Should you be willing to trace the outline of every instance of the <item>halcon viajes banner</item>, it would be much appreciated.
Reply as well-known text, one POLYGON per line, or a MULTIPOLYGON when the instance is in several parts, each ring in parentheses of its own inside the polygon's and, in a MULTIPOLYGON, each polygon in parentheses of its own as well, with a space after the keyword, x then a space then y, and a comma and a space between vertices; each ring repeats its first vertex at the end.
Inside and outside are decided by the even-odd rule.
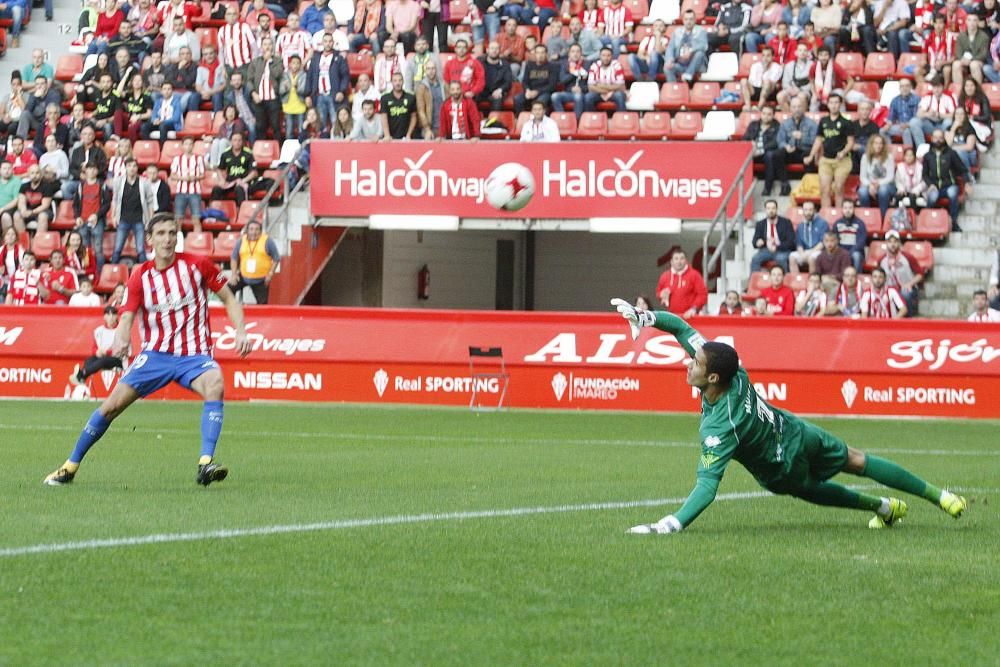
POLYGON ((445 215, 469 218, 587 219, 599 217, 713 219, 751 150, 748 142, 569 142, 540 144, 513 142, 444 143, 426 142, 354 143, 322 141, 311 144, 311 206, 315 216, 363 217, 375 214, 445 215), (499 210, 486 201, 487 179, 496 168, 507 163, 522 165, 532 173, 535 191, 527 206, 515 212, 499 210))
MULTIPOLYGON (((248 307, 246 321, 255 351, 243 361, 233 356, 234 332, 221 309, 212 310, 213 340, 225 374, 228 398, 456 405, 468 405, 474 388, 484 404, 497 401, 504 388, 500 379, 471 377, 468 347, 501 347, 509 378, 505 405, 516 407, 647 410, 697 412, 697 396, 685 383, 685 353, 669 334, 647 329, 633 344, 621 319, 613 314, 537 313, 281 307, 248 307)), ((692 322, 708 338, 734 343, 759 392, 775 405, 804 413, 848 415, 893 415, 1000 418, 1000 325, 917 320, 887 322, 832 319, 750 319, 705 317, 692 322)), ((0 307, 0 397, 63 397, 72 394, 67 379, 75 364, 91 354, 93 329, 101 323, 100 310, 49 307, 0 307)), ((114 373, 94 375, 87 388, 94 397, 106 396, 118 378, 114 373)), ((165 398, 194 397, 180 388, 172 387, 156 395, 165 398)), ((493 371, 488 357, 482 370, 493 371)))

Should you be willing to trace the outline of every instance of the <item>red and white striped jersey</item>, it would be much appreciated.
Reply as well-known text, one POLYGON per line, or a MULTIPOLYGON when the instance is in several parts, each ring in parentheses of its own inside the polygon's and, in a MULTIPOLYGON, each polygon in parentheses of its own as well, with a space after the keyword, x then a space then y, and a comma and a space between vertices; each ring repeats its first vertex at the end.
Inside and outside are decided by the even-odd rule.
POLYGON ((125 174, 125 162, 128 158, 115 154, 108 160, 107 177, 107 181, 112 181, 116 178, 125 174))
POLYGON ((588 76, 588 85, 613 85, 625 83, 623 68, 618 60, 612 60, 607 68, 603 67, 600 61, 596 61, 590 66, 588 76))
POLYGON ((601 21, 602 13, 600 9, 587 10, 585 9, 579 13, 579 17, 583 25, 583 29, 593 31, 597 29, 598 25, 601 21))
POLYGON ((248 64, 256 54, 257 48, 256 38, 251 28, 245 23, 238 21, 232 25, 225 25, 219 29, 217 38, 218 52, 222 62, 226 67, 231 69, 240 68, 248 64))
POLYGON ((161 352, 178 356, 211 355, 211 341, 207 290, 218 291, 228 282, 210 258, 177 252, 174 262, 163 271, 156 269, 155 260, 146 261, 128 280, 127 299, 122 310, 136 314, 139 321, 142 350, 161 352))
POLYGON ((918 105, 918 109, 931 112, 936 112, 943 116, 949 116, 953 114, 957 106, 955 100, 949 92, 943 92, 940 97, 936 97, 931 93, 922 97, 918 105))
POLYGON ((870 287, 862 296, 860 306, 861 314, 871 319, 889 319, 896 318, 900 310, 905 307, 905 303, 898 290, 889 286, 884 286, 881 291, 877 291, 874 287, 870 287))
POLYGON ((926 39, 924 45, 924 50, 928 65, 933 69, 938 69, 943 61, 949 61, 953 59, 955 55, 955 50, 956 38, 955 34, 945 31, 942 35, 932 32, 926 39))
POLYGON ((191 2, 182 2, 175 5, 168 0, 164 0, 157 5, 157 9, 160 17, 160 25, 165 26, 168 31, 172 30, 173 20, 174 16, 183 16, 186 30, 192 30, 193 26, 192 17, 201 15, 202 11, 199 3, 191 2))
POLYGON ((269 60, 264 62, 264 70, 259 83, 257 91, 262 101, 268 101, 276 98, 276 92, 271 79, 270 72, 271 71, 270 66, 271 60, 269 60))
POLYGON ((616 8, 609 5, 604 7, 601 18, 598 23, 599 26, 604 27, 606 35, 610 37, 620 37, 626 34, 628 29, 632 28, 634 24, 632 15, 630 10, 623 4, 616 8))
POLYGON ((12 299, 13 305, 28 305, 40 303, 40 299, 38 286, 41 281, 42 275, 41 270, 36 268, 28 271, 19 268, 14 273, 12 277, 9 289, 9 294, 12 299))
POLYGON ((652 33, 642 39, 639 46, 638 53, 643 54, 647 59, 653 51, 658 51, 658 47, 661 46, 665 49, 669 43, 669 38, 666 34, 658 36, 652 33))
POLYGON ((201 181, 205 174, 205 162, 202 156, 194 154, 190 155, 181 154, 173 158, 171 166, 171 174, 178 177, 176 193, 201 195, 201 181), (194 181, 188 181, 185 177, 196 176, 194 181))
POLYGON ((305 68, 309 65, 305 61, 305 55, 310 46, 311 35, 307 32, 303 30, 299 30, 292 32, 286 30, 278 35, 275 44, 276 52, 282 59, 284 67, 287 69, 289 60, 292 55, 297 55, 302 60, 303 68, 305 68))

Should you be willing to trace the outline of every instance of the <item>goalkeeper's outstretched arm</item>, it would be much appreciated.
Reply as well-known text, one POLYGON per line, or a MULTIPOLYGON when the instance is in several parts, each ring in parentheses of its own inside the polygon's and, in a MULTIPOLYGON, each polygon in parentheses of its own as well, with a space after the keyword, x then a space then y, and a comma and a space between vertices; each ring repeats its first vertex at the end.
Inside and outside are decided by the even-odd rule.
POLYGON ((683 319, 666 311, 648 311, 636 308, 623 299, 617 298, 610 300, 612 304, 629 324, 633 340, 637 339, 642 327, 653 327, 672 334, 692 358, 705 342, 703 336, 683 319))

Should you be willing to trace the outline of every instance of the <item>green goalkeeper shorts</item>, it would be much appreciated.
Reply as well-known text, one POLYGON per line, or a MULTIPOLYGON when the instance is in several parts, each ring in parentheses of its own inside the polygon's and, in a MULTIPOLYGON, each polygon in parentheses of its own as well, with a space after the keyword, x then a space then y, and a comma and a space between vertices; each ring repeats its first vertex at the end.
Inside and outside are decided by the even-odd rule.
POLYGON ((828 432, 804 420, 801 423, 801 430, 797 437, 800 445, 795 456, 782 478, 765 485, 771 491, 777 493, 793 493, 798 489, 810 487, 832 477, 844 469, 848 458, 848 447, 842 440, 828 432))

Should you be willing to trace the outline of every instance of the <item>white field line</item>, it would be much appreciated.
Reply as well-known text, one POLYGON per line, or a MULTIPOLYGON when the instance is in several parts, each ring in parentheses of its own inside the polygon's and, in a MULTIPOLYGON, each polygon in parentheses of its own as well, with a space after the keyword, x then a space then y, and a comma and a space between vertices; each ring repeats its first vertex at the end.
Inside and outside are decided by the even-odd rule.
MULTIPOLYGON (((472 511, 463 511, 337 520, 299 524, 291 524, 185 533, 170 533, 33 545, 0 549, 0 558, 6 558, 31 555, 172 543, 325 531, 422 523, 531 516, 536 515, 656 507, 682 503, 686 497, 587 503, 583 504, 529 507, 472 511)), ((723 493, 716 496, 715 501, 746 500, 773 497, 769 491, 723 493)), ((952 487, 953 491, 972 493, 997 493, 997 488, 974 488, 952 487)), ((851 485, 851 489, 860 490, 883 488, 879 485, 851 485)))
MULTIPOLYGON (((514 517, 561 513, 612 510, 660 506, 682 503, 685 497, 672 498, 529 507, 472 511, 464 511, 336 520, 312 523, 277 525, 235 529, 228 529, 200 532, 155 534, 142 536, 44 544, 0 549, 0 558, 37 554, 143 545, 284 534, 339 530, 354 528, 377 527, 419 523, 514 517)), ((716 500, 743 500, 769 497, 773 494, 766 491, 738 492, 717 495, 716 500)))
MULTIPOLYGON (((253 431, 256 435, 266 437, 382 442, 460 443, 473 444, 507 443, 537 445, 579 445, 624 446, 697 449, 696 441, 606 439, 581 439, 466 436, 403 434, 349 433, 342 432, 253 431)), ((876 454, 892 454, 946 456, 1000 456, 1000 450, 905 449, 901 448, 864 448, 864 451, 876 454)), ((110 434, 134 433, 191 436, 196 438, 197 432, 187 429, 139 427, 135 428, 121 427, 108 429, 110 434)), ((0 424, 0 431, 32 431, 79 432, 79 427, 36 424, 0 424)))

